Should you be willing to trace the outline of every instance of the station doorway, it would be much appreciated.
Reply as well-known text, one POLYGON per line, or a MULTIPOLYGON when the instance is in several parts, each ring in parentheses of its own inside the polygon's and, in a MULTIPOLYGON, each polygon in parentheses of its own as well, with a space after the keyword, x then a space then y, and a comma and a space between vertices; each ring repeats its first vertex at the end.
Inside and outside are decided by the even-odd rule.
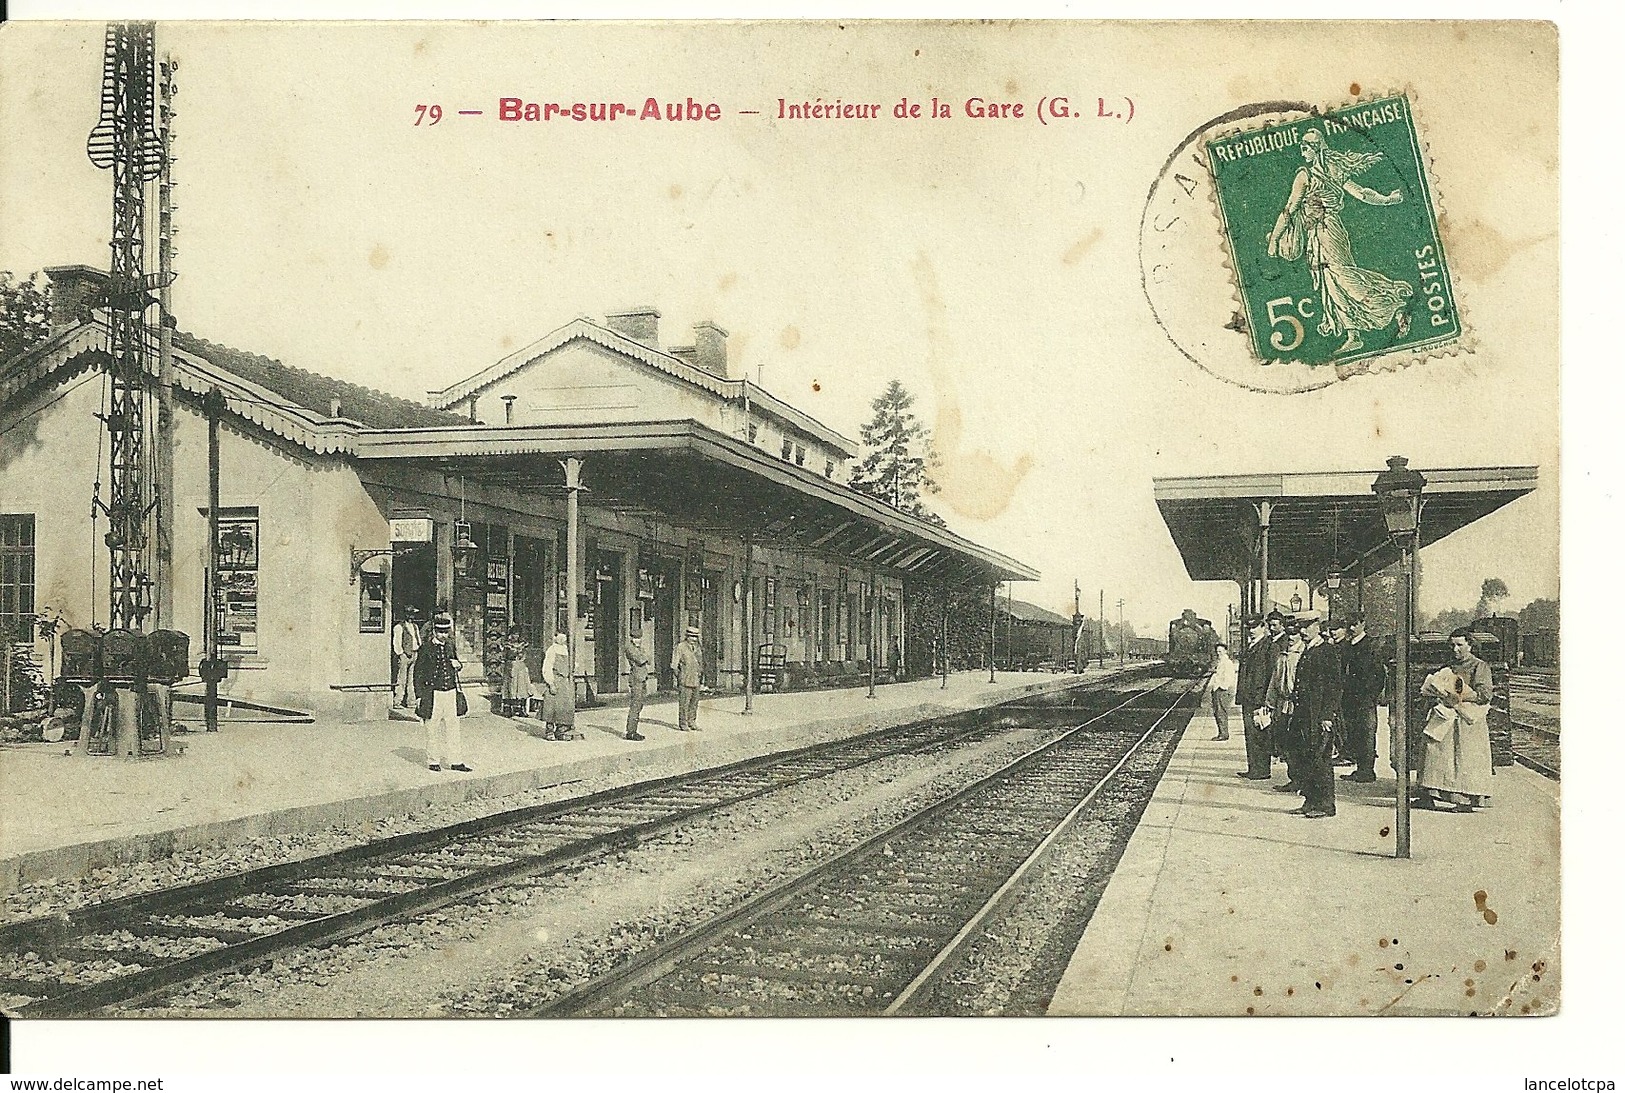
POLYGON ((622 636, 622 596, 624 584, 624 556, 617 552, 599 549, 592 555, 592 577, 595 587, 593 613, 595 688, 599 695, 619 692, 622 636))
POLYGON ((655 667, 659 691, 671 692, 675 690, 675 677, 671 666, 676 643, 679 639, 679 585, 680 563, 672 559, 650 557, 645 560, 653 587, 653 598, 648 604, 649 624, 653 629, 655 667))
POLYGON ((436 607, 436 546, 432 540, 424 543, 396 544, 391 560, 391 616, 394 621, 404 621, 408 606, 418 610, 420 626, 426 630, 431 626, 436 607))

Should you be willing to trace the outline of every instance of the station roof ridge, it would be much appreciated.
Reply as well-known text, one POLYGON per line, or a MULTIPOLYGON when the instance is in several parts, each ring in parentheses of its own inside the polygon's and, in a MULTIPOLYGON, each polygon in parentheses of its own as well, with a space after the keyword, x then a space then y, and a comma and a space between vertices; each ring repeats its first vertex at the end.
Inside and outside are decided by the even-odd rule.
POLYGON ((268 356, 237 349, 182 330, 175 334, 177 348, 203 358, 233 374, 250 381, 325 419, 332 400, 338 400, 342 417, 366 428, 408 428, 459 423, 460 416, 373 388, 294 366, 268 356))
POLYGON ((698 387, 719 398, 738 398, 748 395, 772 415, 853 457, 860 448, 849 438, 747 378, 723 378, 693 363, 615 331, 586 316, 579 316, 483 369, 447 387, 427 392, 429 405, 440 410, 505 379, 533 361, 579 338, 599 344, 656 370, 698 387))

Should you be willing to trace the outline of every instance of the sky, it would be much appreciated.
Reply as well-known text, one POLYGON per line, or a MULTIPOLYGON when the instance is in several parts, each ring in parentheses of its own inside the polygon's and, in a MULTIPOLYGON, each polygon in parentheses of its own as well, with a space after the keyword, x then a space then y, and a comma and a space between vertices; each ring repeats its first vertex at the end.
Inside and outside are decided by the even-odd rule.
MULTIPOLYGON (((943 491, 929 500, 956 530, 1043 572, 1016 596, 1068 613, 1076 580, 1087 612, 1103 592, 1145 634, 1188 607, 1221 619, 1235 586, 1191 583, 1151 499, 1154 476, 1379 468, 1394 453, 1418 466, 1539 465, 1539 490, 1425 552, 1422 611, 1473 606, 1484 577, 1506 580, 1511 608, 1558 593, 1558 416, 1555 57, 1540 33, 1414 23, 1402 29, 1254 28, 1240 44, 1218 27, 774 24, 769 26, 161 25, 158 48, 178 57, 176 312, 183 330, 409 398, 446 386, 573 319, 651 302, 660 309, 664 344, 690 343, 692 323, 712 319, 729 331, 731 365, 853 438, 888 379, 901 380, 943 449, 943 491), (1354 86, 1411 89, 1427 138, 1474 351, 1291 396, 1247 391, 1200 370, 1162 332, 1140 286, 1139 232, 1149 187, 1172 149, 1197 125, 1240 104, 1283 97, 1339 105, 1354 86), (718 103, 717 122, 501 122, 498 100, 643 102, 718 103), (877 120, 780 120, 780 101, 882 104, 877 120), (1042 126, 1031 115, 1038 98, 1062 94, 1088 118, 1042 126), (1025 104, 1023 119, 965 118, 970 97, 1025 104), (928 116, 897 121, 891 110, 905 96, 928 116), (1097 117, 1133 100, 1133 121, 1097 117), (932 97, 951 105, 951 119, 929 119, 932 97), (1492 155, 1478 126, 1497 119, 1492 155)), ((84 157, 100 86, 101 26, 5 25, 0 39, 0 268, 23 273, 66 262, 106 266, 111 179, 84 157)))

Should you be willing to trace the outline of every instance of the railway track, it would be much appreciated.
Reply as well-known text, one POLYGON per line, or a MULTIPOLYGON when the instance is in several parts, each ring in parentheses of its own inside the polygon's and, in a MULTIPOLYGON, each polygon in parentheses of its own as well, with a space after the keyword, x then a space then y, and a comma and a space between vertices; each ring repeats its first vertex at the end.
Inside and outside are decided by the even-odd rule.
MULTIPOLYGON (((814 1016, 937 1012, 936 991, 1089 807, 1146 748, 1161 748, 1159 772, 1193 711, 1192 684, 1182 684, 1172 702, 1134 705, 1164 683, 1098 714, 1001 769, 856 846, 672 939, 638 953, 610 972, 531 1009, 531 1015, 670 1016, 703 1015, 814 1016)), ((1156 773, 1141 772, 1145 797, 1155 787, 1156 773)))
MULTIPOLYGON (((407 834, 314 857, 0 926, 0 989, 8 1011, 36 1018, 85 1015, 115 1004, 150 998, 205 976, 258 964, 284 951, 342 940, 390 922, 442 907, 505 883, 555 873, 728 807, 798 784, 903 754, 926 755, 976 743, 1018 726, 1075 719, 1078 711, 1063 700, 1050 705, 1019 702, 606 791, 575 800, 519 809, 430 831, 407 834)), ((1068 695, 1093 695, 1097 684, 1066 691, 1068 695)))
POLYGON ((1513 755, 1516 762, 1554 780, 1560 780, 1560 731, 1541 726, 1514 722, 1512 728, 1513 755))

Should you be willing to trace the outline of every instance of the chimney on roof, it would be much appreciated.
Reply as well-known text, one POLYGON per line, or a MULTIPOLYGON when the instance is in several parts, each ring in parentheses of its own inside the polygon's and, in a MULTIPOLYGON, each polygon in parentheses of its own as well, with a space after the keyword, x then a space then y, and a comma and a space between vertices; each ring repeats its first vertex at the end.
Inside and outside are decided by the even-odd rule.
POLYGON ((698 367, 720 378, 728 378, 726 342, 729 332, 709 320, 694 324, 695 340, 693 361, 698 367))
POLYGON ((645 305, 635 307, 616 313, 606 314, 606 324, 614 331, 653 349, 659 349, 658 332, 660 312, 652 306, 645 305))
POLYGON ((44 271, 50 283, 50 329, 53 335, 90 318, 92 308, 105 302, 110 278, 105 272, 85 265, 47 267, 44 271))
POLYGON ((336 397, 332 397, 329 401, 329 418, 336 419, 342 417, 342 408, 340 399, 336 397))
POLYGON ((515 420, 514 413, 515 403, 518 396, 513 394, 506 394, 501 396, 504 406, 504 421, 506 425, 513 425, 515 420))

